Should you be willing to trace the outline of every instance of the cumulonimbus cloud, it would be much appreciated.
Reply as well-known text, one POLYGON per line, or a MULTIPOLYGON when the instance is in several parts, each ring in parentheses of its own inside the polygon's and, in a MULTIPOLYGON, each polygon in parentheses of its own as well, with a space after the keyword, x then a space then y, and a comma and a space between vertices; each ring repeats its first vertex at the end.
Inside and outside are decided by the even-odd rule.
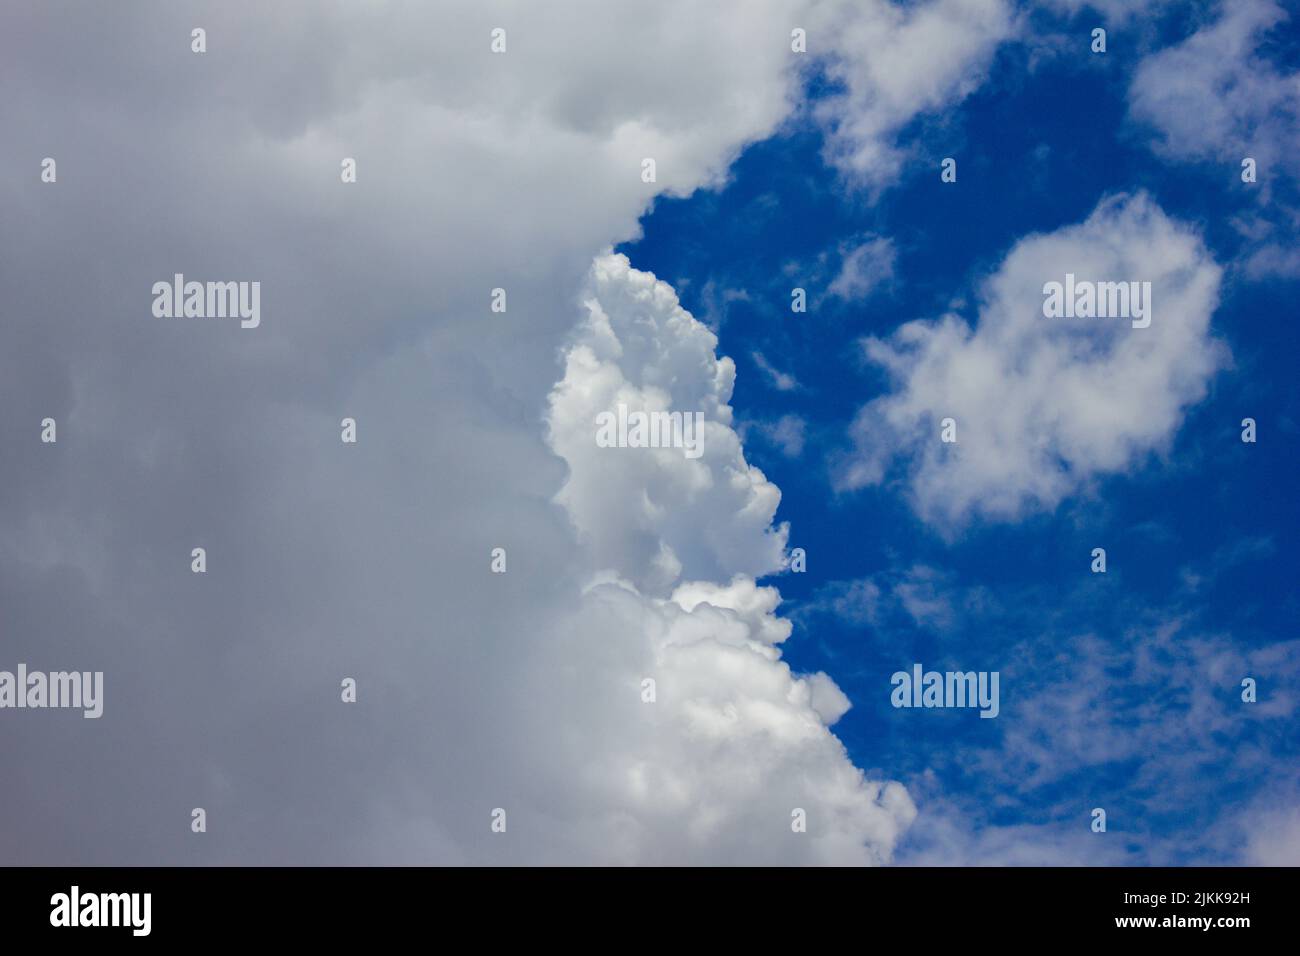
POLYGON ((549 425, 552 445, 569 466, 569 475, 559 497, 600 563, 613 564, 641 586, 671 586, 680 576, 725 579, 733 573, 764 574, 781 568, 787 529, 770 527, 781 495, 760 470, 746 462, 729 405, 736 372, 731 358, 715 356, 717 337, 682 308, 670 286, 631 267, 625 256, 611 255, 595 261, 584 319, 566 353, 564 377, 550 395, 549 425), (704 417, 698 458, 688 457, 682 448, 611 449, 596 446, 596 418, 621 404, 635 412, 663 412, 704 417))
POLYGON ((604 788, 623 791, 619 798, 648 812, 637 814, 638 858, 661 859, 671 845, 688 858, 700 846, 753 861, 885 862, 916 811, 902 785, 866 780, 828 729, 849 708, 849 701, 826 674, 796 676, 780 658, 779 646, 791 633, 791 623, 777 616, 777 589, 757 586, 752 576, 781 568, 787 529, 771 527, 780 492, 745 457, 728 407, 735 373, 730 359, 716 357, 717 337, 681 307, 672 289, 615 254, 594 262, 582 320, 566 353, 565 377, 552 390, 548 420, 552 445, 568 466, 568 479, 557 497, 575 524, 594 580, 584 594, 599 610, 574 617, 578 633, 613 615, 598 633, 614 645, 585 659, 609 666, 601 682, 632 694, 640 680, 654 680, 655 703, 614 709, 628 717, 616 726, 626 737, 590 754, 593 764, 609 764, 604 788), (620 403, 635 410, 704 413, 701 455, 689 458, 678 448, 598 447, 595 438, 597 416, 620 403), (807 834, 794 833, 791 815, 799 811, 809 820, 807 834), (649 820, 662 820, 667 832, 656 832, 649 820))

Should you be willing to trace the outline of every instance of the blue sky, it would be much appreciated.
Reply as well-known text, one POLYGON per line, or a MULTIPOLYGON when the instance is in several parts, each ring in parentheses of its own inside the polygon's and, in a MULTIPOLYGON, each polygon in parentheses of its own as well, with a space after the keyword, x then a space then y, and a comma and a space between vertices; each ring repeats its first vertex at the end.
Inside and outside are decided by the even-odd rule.
MULTIPOLYGON (((903 863, 954 849, 926 820, 928 810, 964 820, 973 846, 999 847, 1009 859, 1033 846, 1071 848, 1056 858, 1135 863, 1213 862, 1239 859, 1247 824, 1294 803, 1299 766, 1294 704, 1297 661, 1295 442, 1296 273, 1246 269, 1255 241, 1237 225, 1245 217, 1269 222, 1282 247, 1296 243, 1294 168, 1278 162, 1255 184, 1242 184, 1236 162, 1162 153, 1152 126, 1131 114, 1130 89, 1139 62, 1215 21, 1213 5, 1177 5, 1141 24, 1110 30, 1105 55, 1086 49, 1097 15, 1033 12, 1033 38, 1066 37, 1064 44, 1021 40, 1000 46, 985 82, 959 104, 908 123, 897 139, 909 157, 897 181, 875 192, 828 163, 815 104, 838 91, 823 75, 807 77, 808 104, 778 134, 743 151, 722 188, 660 200, 643 220, 644 236, 617 249, 677 289, 684 307, 713 327, 738 368, 733 408, 746 429, 746 457, 783 491, 777 519, 791 524, 790 544, 808 550, 808 572, 775 577, 795 629, 783 652, 793 669, 829 672, 855 705, 835 728, 856 765, 902 779, 919 802, 922 818, 898 850, 903 863), (865 361, 859 341, 952 309, 973 323, 981 283, 1023 237, 1080 223, 1108 195, 1141 191, 1199 234, 1224 273, 1209 331, 1231 350, 1231 363, 1211 376, 1205 397, 1184 409, 1168 443, 1082 484, 1058 503, 1003 520, 980 518, 944 530, 918 517, 900 477, 850 490, 833 480, 857 410, 890 387, 880 369, 865 361), (1002 676, 1001 718, 981 721, 973 711, 897 711, 889 705, 889 675, 915 662, 939 669, 998 670, 1002 676), (893 269, 865 293, 845 298, 827 294, 849 248, 879 238, 893 243, 893 269), (762 428, 789 415, 802 420, 802 448, 769 440, 762 428), (1108 814, 1107 834, 1089 832, 1089 810, 1100 805, 1108 814), (790 313, 790 288, 808 287, 808 313, 790 313), (1241 703, 1240 680, 1258 680, 1260 703, 1241 703), (957 158, 958 182, 940 182, 939 160, 957 158), (1107 574, 1090 573, 1090 551, 1107 549, 1107 574), (1242 443, 1240 420, 1258 421, 1258 443, 1242 443)), ((1300 66, 1300 37, 1293 24, 1264 34, 1257 53, 1284 75, 1300 66)))

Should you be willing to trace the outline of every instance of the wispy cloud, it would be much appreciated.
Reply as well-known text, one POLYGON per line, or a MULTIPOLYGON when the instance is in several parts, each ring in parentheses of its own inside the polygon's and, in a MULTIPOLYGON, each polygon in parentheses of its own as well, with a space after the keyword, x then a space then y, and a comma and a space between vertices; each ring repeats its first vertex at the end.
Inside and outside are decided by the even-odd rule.
POLYGON ((773 366, 760 351, 755 350, 751 354, 751 358, 757 368, 764 373, 770 385, 780 391, 793 391, 800 388, 799 382, 792 375, 782 372, 773 366))
POLYGON ((841 269, 827 289, 829 295, 847 301, 863 300, 883 284, 893 279, 895 272, 896 252, 893 239, 870 236, 841 245, 841 269))

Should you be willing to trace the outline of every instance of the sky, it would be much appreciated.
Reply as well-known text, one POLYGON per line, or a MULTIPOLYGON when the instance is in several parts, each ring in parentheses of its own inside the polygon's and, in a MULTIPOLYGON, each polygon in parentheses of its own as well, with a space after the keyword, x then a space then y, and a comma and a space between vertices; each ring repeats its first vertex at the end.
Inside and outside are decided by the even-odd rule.
POLYGON ((1144 865, 1300 863, 1300 645, 1296 633, 1294 307, 1300 287, 1300 10, 1271 2, 1008 0, 795 0, 527 3, 136 3, 63 2, 0 12, 0 330, 0 669, 103 671, 103 714, 0 707, 0 862, 53 864, 1144 865), (261 321, 156 316, 150 287, 179 273, 196 281, 259 281, 261 321), (1079 279, 1150 282, 1150 320, 1044 316, 1044 283, 1079 279), (701 415, 700 457, 672 448, 602 447, 595 422, 620 407, 701 415), (895 707, 894 674, 923 670, 999 674, 999 709, 895 707))

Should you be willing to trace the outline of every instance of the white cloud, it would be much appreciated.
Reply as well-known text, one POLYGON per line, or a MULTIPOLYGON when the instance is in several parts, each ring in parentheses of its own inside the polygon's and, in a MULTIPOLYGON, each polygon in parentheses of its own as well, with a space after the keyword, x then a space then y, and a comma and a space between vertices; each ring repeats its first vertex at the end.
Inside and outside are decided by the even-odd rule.
POLYGON ((792 375, 782 372, 774 367, 760 351, 754 351, 751 355, 752 361, 766 376, 771 385, 779 391, 790 391, 797 390, 800 386, 798 381, 792 375))
POLYGON ((1215 162, 1225 166, 1226 181, 1250 193, 1259 201, 1255 211, 1236 216, 1232 224, 1247 240, 1235 263, 1247 279, 1300 276, 1300 256, 1290 239, 1300 222, 1290 188, 1278 192, 1279 183, 1291 187, 1300 177, 1300 72, 1285 71, 1263 51, 1273 33, 1291 26, 1290 15, 1272 0, 1241 0, 1220 5, 1218 18, 1178 44, 1145 57, 1136 69, 1129 93, 1130 115, 1155 130, 1154 151, 1170 160, 1215 162), (1238 182, 1244 159, 1254 159, 1256 182, 1247 186, 1238 182))
POLYGON ((737 302, 748 303, 752 300, 747 290, 727 287, 720 287, 716 280, 709 278, 701 288, 699 296, 702 303, 702 313, 697 317, 716 333, 728 318, 732 305, 737 302))
POLYGON ((781 568, 787 529, 770 527, 781 495, 760 470, 746 463, 738 435, 732 429, 731 395, 736 371, 731 359, 715 357, 716 336, 681 308, 671 286, 631 267, 623 255, 599 258, 592 270, 586 317, 566 353, 565 376, 551 394, 548 420, 552 446, 570 467, 567 480, 558 497, 601 566, 616 567, 639 586, 663 590, 682 578, 726 579, 736 572, 757 576, 781 568), (622 404, 632 411, 660 411, 705 416, 700 458, 689 458, 681 448, 600 448, 595 441, 596 416, 622 404))
POLYGON ((1210 336, 1210 317, 1216 307, 1220 272, 1194 231, 1170 219, 1144 194, 1108 198, 1082 223, 1020 241, 984 286, 975 328, 955 315, 904 324, 889 340, 870 338, 863 343, 868 358, 889 372, 893 389, 864 406, 851 428, 857 450, 838 465, 837 484, 850 489, 887 481, 896 458, 904 460, 902 475, 917 512, 947 533, 974 517, 1011 521, 1033 511, 1048 510, 1096 477, 1126 471, 1169 444, 1187 407, 1203 398, 1211 375, 1227 361, 1226 348, 1210 336), (1044 283, 1064 280, 1067 273, 1097 281, 1151 281, 1152 324, 1134 329, 1128 319, 1044 318, 1044 283), (940 442, 940 421, 951 416, 957 423, 957 444, 940 442))
POLYGON ((756 586, 752 575, 781 568, 786 531, 769 527, 780 493, 745 461, 738 436, 730 429, 731 362, 714 357, 715 335, 680 308, 670 287, 611 254, 593 264, 586 316, 568 350, 565 377, 552 391, 549 421, 552 445, 569 467, 568 479, 557 497, 577 526, 594 582, 571 626, 596 647, 577 656, 586 663, 583 679, 630 696, 590 717, 604 726, 583 752, 596 808, 622 824, 592 844, 598 858, 609 858, 610 847, 640 862, 690 861, 706 846, 713 862, 730 859, 764 862, 884 863, 916 811, 902 786, 866 780, 828 729, 849 707, 849 701, 825 673, 798 678, 780 659, 779 645, 791 634, 792 623, 775 615, 780 598, 775 588, 756 586), (596 414, 618 402, 637 408, 705 410, 708 423, 703 456, 692 461, 675 449, 597 448, 594 438, 596 414), (655 704, 633 703, 632 691, 646 676, 656 680, 655 704), (812 822, 803 842, 790 830, 791 812, 800 807, 812 822), (746 569, 724 577, 721 568, 746 569))
POLYGON ((1245 274, 1250 277, 1257 278, 1268 276, 1300 277, 1300 249, 1290 245, 1268 244, 1262 246, 1249 256, 1244 265, 1245 274))
POLYGON ((817 32, 810 31, 810 52, 830 52, 827 73, 833 83, 842 84, 843 92, 818 102, 815 112, 828 131, 827 160, 876 189, 897 177, 907 156, 894 142, 897 132, 918 114, 937 113, 960 102, 981 83, 998 45, 1015 34, 1013 11, 1004 0, 937 0, 904 6, 875 1, 844 0, 816 6, 813 15, 817 32))
POLYGON ((867 237, 856 242, 847 244, 841 248, 842 259, 840 272, 828 287, 828 294, 847 301, 866 298, 875 288, 894 277, 896 254, 893 241, 883 237, 867 237))
MULTIPOLYGON (((1101 600, 1096 579, 1070 586, 1012 588, 994 605, 957 586, 936 594, 945 604, 962 610, 937 651, 955 666, 976 651, 1001 673, 1003 710, 987 738, 955 751, 942 742, 922 741, 913 753, 926 769, 905 781, 921 812, 898 850, 897 862, 957 865, 1265 863, 1264 833, 1276 835, 1274 861, 1293 853, 1296 770, 1285 739, 1299 705, 1300 641, 1271 639, 1265 632, 1243 641, 1203 619, 1219 617, 1213 601, 1161 605, 1144 595, 1113 593, 1101 600), (1090 810, 1099 806, 1108 812, 1111 831, 1127 834, 1116 844, 1090 832, 1090 810), (1242 679, 1257 679, 1257 702, 1242 702, 1242 679)), ((1241 547, 1263 561, 1268 555, 1244 540, 1241 547)))
POLYGON ((827 611, 834 614, 849 624, 878 626, 882 616, 884 593, 881 586, 869 578, 831 582, 819 589, 816 598, 808 607, 807 611, 827 611))
POLYGON ((1041 5, 1067 15, 1073 16, 1085 11, 1096 11, 1101 14, 1107 24, 1123 25, 1138 17, 1149 17, 1159 12, 1162 8, 1171 4, 1175 0, 1039 0, 1041 5))
POLYGON ((1100 839, 1077 820, 1047 824, 1030 823, 1010 824, 981 820, 977 828, 970 825, 980 809, 946 799, 937 793, 923 801, 924 811, 918 818, 897 858, 898 866, 990 867, 1023 866, 1027 867, 1062 866, 1119 866, 1133 863, 1128 846, 1117 841, 1100 839))
POLYGON ((797 458, 802 455, 806 440, 807 422, 798 415, 787 414, 774 421, 750 421, 742 423, 740 431, 742 438, 747 441, 751 435, 756 435, 779 450, 786 458, 797 458))
POLYGON ((1300 173, 1300 73, 1284 74, 1258 52, 1266 32, 1288 21, 1287 12, 1269 0, 1238 0, 1222 4, 1220 17, 1179 44, 1145 57, 1136 71, 1129 94, 1132 117, 1155 127, 1161 136, 1155 147, 1168 156, 1226 162, 1238 171, 1240 161, 1247 156, 1257 159, 1261 190, 1276 167, 1294 176, 1300 173))
MULTIPOLYGON (((1135 623, 1111 639, 1090 634, 1056 634, 1051 641, 1025 641, 1008 653, 1003 686, 1018 686, 1015 703, 1005 710, 1001 746, 966 754, 969 768, 1021 799, 1033 799, 1041 787, 1126 764, 1125 814, 1130 818, 1157 817, 1190 806, 1212 806, 1206 791, 1250 793, 1253 785, 1269 795, 1285 786, 1294 769, 1278 759, 1268 735, 1254 729, 1281 728, 1293 721, 1298 702, 1293 690, 1300 663, 1295 640, 1244 648, 1219 632, 1198 633, 1191 612, 1177 618, 1134 610, 1135 623), (1242 676, 1255 675, 1261 688, 1258 703, 1242 703, 1242 676)), ((1162 863, 1180 853, 1201 853, 1220 860, 1242 854, 1251 863, 1252 848, 1218 847, 1214 833, 1195 833, 1175 846, 1148 846, 1149 862, 1162 863)), ((1222 825, 1237 825, 1229 816, 1222 825)))
POLYGON ((1293 806, 1285 809, 1263 814, 1252 814, 1243 822, 1247 841, 1241 855, 1243 864, 1255 866, 1293 867, 1300 866, 1300 807, 1293 806))
POLYGON ((873 864, 887 861, 916 812, 902 785, 866 779, 828 729, 848 708, 848 701, 826 674, 795 676, 780 659, 778 645, 789 633, 789 623, 775 616, 778 594, 741 576, 724 585, 689 581, 665 599, 641 594, 629 583, 607 575, 593 582, 562 626, 536 631, 537 645, 503 676, 518 681, 514 692, 528 705, 515 718, 520 739, 508 749, 528 747, 536 757, 517 761, 528 775, 515 777, 510 792, 522 832, 510 858, 626 864, 873 864), (807 814, 807 834, 791 831, 791 812, 798 807, 807 814), (642 702, 645 679, 655 680, 655 702, 642 702))

